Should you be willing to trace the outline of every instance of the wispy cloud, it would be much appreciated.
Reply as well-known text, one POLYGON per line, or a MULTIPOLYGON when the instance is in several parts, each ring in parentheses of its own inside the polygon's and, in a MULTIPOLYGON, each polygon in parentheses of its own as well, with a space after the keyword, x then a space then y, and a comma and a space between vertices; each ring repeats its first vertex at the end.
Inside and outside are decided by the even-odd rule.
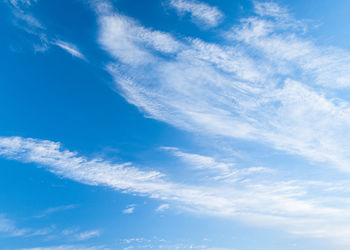
POLYGON ((27 237, 44 236, 50 234, 55 229, 54 226, 43 228, 38 229, 30 228, 22 228, 17 226, 15 221, 14 221, 10 219, 4 214, 0 214, 0 234, 7 237, 27 237))
POLYGON ((91 231, 87 231, 81 232, 75 236, 76 240, 81 241, 90 240, 88 239, 94 238, 100 236, 100 231, 98 230, 95 230, 91 231))
POLYGON ((53 239, 59 239, 60 241, 75 242, 86 241, 90 239, 99 237, 102 234, 101 230, 94 229, 92 230, 83 230, 78 227, 73 227, 71 228, 66 228, 60 231, 61 232, 56 232, 55 235, 51 235, 52 240, 53 239))
POLYGON ((33 37, 33 45, 35 52, 45 52, 53 45, 57 46, 70 54, 75 57, 86 60, 85 56, 80 52, 76 45, 60 40, 56 39, 51 35, 47 32, 47 28, 30 12, 30 8, 32 4, 38 2, 31 0, 8 0, 7 2, 11 10, 14 17, 13 21, 16 26, 24 31, 28 34, 33 37))
POLYGON ((156 209, 157 212, 162 212, 170 208, 170 205, 168 204, 163 204, 159 205, 156 209))
POLYGON ((75 245, 61 245, 59 246, 47 246, 43 247, 27 248, 23 248, 20 250, 100 250, 102 249, 107 250, 111 249, 103 246, 99 246, 75 245))
POLYGON ((135 204, 131 204, 127 206, 122 212, 125 214, 130 214, 134 213, 134 212, 136 205, 135 204))
POLYGON ((22 236, 28 233, 29 233, 29 229, 19 229, 15 224, 15 222, 7 218, 4 214, 0 214, 0 232, 1 234, 5 234, 9 236, 22 236))
POLYGON ((197 38, 175 39, 169 34, 161 33, 172 42, 158 47, 152 46, 148 36, 139 36, 134 40, 135 29, 150 33, 157 31, 139 25, 136 21, 107 9, 99 14, 100 35, 99 40, 101 46, 117 61, 109 63, 108 70, 113 76, 120 92, 128 102, 135 105, 149 117, 171 124, 179 128, 210 136, 220 136, 226 140, 241 139, 251 142, 257 142, 274 149, 301 156, 312 162, 325 163, 349 172, 350 154, 349 139, 346 132, 350 126, 350 104, 327 89, 344 88, 349 87, 350 52, 340 49, 319 46, 304 36, 305 24, 301 21, 296 20, 284 9, 274 4, 261 4, 257 3, 255 7, 257 14, 242 20, 224 33, 226 40, 223 44, 206 42, 197 38), (169 44, 176 44, 169 56, 169 44))
MULTIPOLYGON (((314 163, 325 163, 349 172, 350 151, 348 130, 350 126, 350 104, 336 95, 338 89, 349 88, 350 51, 330 47, 322 47, 304 35, 307 29, 303 21, 295 20, 287 10, 273 3, 255 3, 255 14, 242 20, 221 35, 227 40, 221 43, 210 43, 198 38, 175 38, 169 33, 142 26, 138 22, 115 11, 108 2, 98 1, 96 7, 99 26, 99 44, 113 59, 106 68, 114 77, 116 85, 128 102, 136 106, 149 117, 168 123, 181 129, 229 141, 237 138, 246 142, 300 156, 314 163)), ((260 168, 238 168, 235 163, 220 160, 196 153, 189 153, 174 147, 164 148, 198 171, 214 171, 212 181, 202 185, 175 180, 155 170, 145 170, 128 163, 113 163, 104 159, 92 159, 64 149, 56 142, 18 137, 0 137, 0 155, 6 158, 43 165, 49 172, 89 185, 101 185, 125 192, 154 198, 191 212, 225 217, 253 224, 274 227, 299 235, 332 239, 338 242, 350 244, 349 187, 346 181, 331 182, 290 180, 278 181, 269 175, 261 179, 250 177, 254 171, 265 172, 260 168), (243 180, 234 176, 245 176, 243 180)))
POLYGON ((73 209, 77 206, 75 205, 65 205, 61 206, 49 208, 42 213, 38 215, 34 216, 34 218, 40 218, 45 217, 54 213, 68 210, 73 209))
POLYGON ((203 26, 214 27, 218 25, 222 20, 224 16, 222 12, 216 7, 211 6, 205 3, 194 0, 170 0, 170 6, 176 9, 177 12, 182 15, 186 13, 189 13, 194 21, 198 23, 199 25, 203 26))
POLYGON ((219 185, 215 182, 207 185, 195 185, 172 182, 160 172, 154 171, 143 171, 129 164, 116 164, 100 159, 88 159, 75 153, 61 148, 59 143, 44 140, 28 139, 17 137, 0 137, 0 155, 6 158, 18 160, 23 162, 34 163, 44 166, 52 173, 83 183, 91 185, 103 185, 114 189, 146 196, 168 202, 188 211, 196 213, 216 215, 242 221, 246 223, 261 225, 280 228, 290 233, 322 238, 328 238, 349 244, 348 237, 350 218, 348 213, 350 201, 346 197, 350 191, 346 182, 331 183, 319 182, 309 182, 292 180, 288 181, 277 181, 263 177, 262 179, 253 181, 248 178, 243 181, 219 185), (323 196, 310 196, 309 191, 315 189, 323 196), (335 190, 343 189, 341 197, 336 195, 335 190))
POLYGON ((31 6, 32 4, 37 2, 37 0, 6 0, 10 3, 17 8, 19 8, 23 6, 31 6))
POLYGON ((70 43, 59 40, 56 41, 52 43, 54 44, 71 54, 72 56, 77 57, 81 59, 85 59, 84 55, 82 54, 76 46, 70 43))
POLYGON ((109 32, 100 32, 99 40, 106 50, 110 51, 120 61, 124 63, 136 65, 144 64, 146 62, 152 62, 156 57, 152 56, 152 51, 159 51, 163 53, 170 54, 177 52, 181 44, 175 40, 172 36, 166 33, 145 28, 138 24, 136 21, 121 15, 112 16, 108 15, 103 15, 105 13, 111 13, 112 7, 107 4, 102 8, 98 8, 98 12, 102 15, 99 22, 105 24, 104 28, 108 30, 114 31, 117 36, 110 36, 109 32), (150 51, 138 48, 140 43, 144 44, 150 51))
POLYGON ((253 174, 264 173, 274 173, 273 169, 271 169, 264 167, 259 167, 239 168, 235 163, 229 162, 219 162, 212 157, 192 153, 188 153, 184 152, 177 148, 173 147, 161 147, 161 149, 169 151, 174 155, 179 158, 193 169, 198 170, 202 173, 209 174, 209 178, 215 180, 223 180, 229 182, 234 182, 240 180, 253 174))
POLYGON ((134 238, 122 239, 120 245, 124 247, 123 248, 124 250, 135 249, 178 249, 209 250, 235 250, 232 248, 225 248, 211 247, 205 244, 196 244, 183 240, 179 239, 175 242, 170 240, 162 239, 160 239, 155 237, 150 239, 144 238, 134 238))

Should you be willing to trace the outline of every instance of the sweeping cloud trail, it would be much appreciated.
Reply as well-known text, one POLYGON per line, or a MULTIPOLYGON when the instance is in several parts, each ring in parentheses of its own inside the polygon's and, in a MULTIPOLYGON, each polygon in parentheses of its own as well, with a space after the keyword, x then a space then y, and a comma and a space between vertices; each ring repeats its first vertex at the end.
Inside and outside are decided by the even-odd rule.
MULTIPOLYGON (((250 177, 255 173, 250 173, 235 172, 236 176, 244 176, 245 180, 227 183, 217 180, 207 185, 198 185, 179 183, 170 180, 170 176, 166 176, 158 171, 150 171, 141 170, 130 163, 117 164, 101 159, 89 159, 76 153, 62 148, 60 143, 45 140, 17 137, 0 137, 0 156, 10 159, 28 163, 34 163, 42 166, 54 174, 86 184, 106 186, 123 192, 130 193, 170 202, 179 208, 198 214, 204 214, 238 220, 250 224, 267 226, 275 228, 280 228, 291 233, 329 239, 346 244, 350 244, 346 236, 349 232, 350 218, 348 213, 350 201, 347 197, 340 199, 333 193, 341 188, 347 193, 346 182, 337 184, 324 182, 279 181, 267 180, 268 176, 264 175, 260 181, 250 177), (316 188, 323 193, 323 197, 309 197, 308 191, 316 188)), ((226 165, 210 157, 181 152, 177 149, 171 149, 176 151, 177 156, 181 158, 190 165, 204 160, 210 164, 212 168, 221 168, 226 165)), ((161 211, 169 207, 168 203, 165 207, 157 209, 161 211)), ((132 213, 135 205, 131 205, 132 210, 127 212, 132 213)), ((13 230, 8 227, 2 230, 13 230)))
POLYGON ((198 38, 175 39, 171 34, 144 27, 131 18, 119 14, 106 4, 101 8, 96 8, 99 17, 99 44, 117 61, 109 63, 108 70, 113 75, 117 87, 128 102, 140 108, 147 116, 173 125, 179 128, 210 136, 221 136, 227 140, 240 139, 260 143, 268 147, 302 157, 313 162, 326 163, 349 173, 350 154, 349 139, 347 131, 350 127, 350 107, 348 102, 330 94, 330 89, 347 89, 349 85, 350 52, 330 47, 321 47, 306 38, 303 34, 307 28, 303 22, 296 20, 283 8, 273 3, 256 3, 255 8, 256 15, 245 18, 228 30, 220 33, 226 40, 221 43, 209 43, 198 38))

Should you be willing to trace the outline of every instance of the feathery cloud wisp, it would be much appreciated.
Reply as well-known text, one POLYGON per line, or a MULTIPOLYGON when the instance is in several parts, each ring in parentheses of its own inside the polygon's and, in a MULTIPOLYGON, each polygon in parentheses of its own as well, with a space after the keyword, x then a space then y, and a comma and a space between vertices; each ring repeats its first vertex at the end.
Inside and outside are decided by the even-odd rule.
POLYGON ((134 212, 136 205, 135 204, 131 204, 127 206, 122 212, 125 214, 130 214, 134 213, 134 212))
POLYGON ((135 31, 141 30, 146 34, 152 34, 156 31, 142 26, 132 19, 115 12, 110 8, 104 8, 104 12, 98 12, 100 30, 99 41, 102 47, 116 60, 107 67, 114 78, 120 92, 128 102, 136 106, 149 117, 171 124, 179 128, 210 136, 220 136, 226 140, 241 139, 251 142, 257 142, 268 147, 303 157, 312 162, 325 163, 349 172, 350 156, 349 136, 346 132, 350 127, 350 104, 346 101, 330 95, 329 88, 349 88, 350 52, 330 47, 321 47, 304 37, 305 26, 301 21, 295 20, 284 8, 269 4, 262 5, 256 4, 257 14, 242 20, 225 33, 227 41, 223 44, 206 42, 197 38, 189 38, 182 40, 176 40, 169 34, 162 32, 161 40, 158 36, 134 36, 135 31))
POLYGON ((157 171, 142 171, 130 164, 116 164, 100 159, 88 159, 75 153, 61 148, 59 143, 49 141, 16 137, 0 137, 0 156, 24 162, 40 164, 53 173, 88 185, 101 185, 126 192, 133 193, 168 202, 191 212, 221 216, 249 223, 280 228, 288 232, 315 237, 328 238, 350 244, 347 236, 349 231, 350 219, 348 212, 349 200, 343 196, 340 200, 332 191, 334 187, 340 187, 346 191, 347 184, 333 183, 289 181, 258 180, 250 181, 249 176, 243 181, 226 184, 216 182, 211 185, 193 185, 173 182, 157 171), (322 193, 322 197, 309 197, 308 190, 312 188, 319 188, 318 192, 322 193))
POLYGON ((56 45, 66 51, 72 55, 72 56, 77 57, 81 59, 85 59, 84 55, 82 54, 76 46, 70 43, 59 40, 56 41, 52 43, 55 45, 56 45))
POLYGON ((213 27, 217 26, 222 20, 224 16, 222 12, 216 7, 209 6, 208 4, 204 3, 194 0, 170 0, 170 5, 171 7, 176 9, 176 11, 180 14, 189 13, 194 21, 200 23, 205 25, 203 26, 213 27))

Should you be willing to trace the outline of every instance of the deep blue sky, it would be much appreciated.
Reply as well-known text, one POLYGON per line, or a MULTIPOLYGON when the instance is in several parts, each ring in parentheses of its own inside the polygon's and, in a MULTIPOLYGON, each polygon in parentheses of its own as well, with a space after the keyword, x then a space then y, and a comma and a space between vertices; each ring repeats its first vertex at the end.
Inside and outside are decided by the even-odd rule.
POLYGON ((0 59, 0 249, 233 249, 237 250, 324 249, 349 249, 349 185, 350 71, 350 39, 348 25, 350 3, 346 1, 270 1, 128 0, 54 1, 32 0, 3 0, 0 4, 1 24, 0 59))

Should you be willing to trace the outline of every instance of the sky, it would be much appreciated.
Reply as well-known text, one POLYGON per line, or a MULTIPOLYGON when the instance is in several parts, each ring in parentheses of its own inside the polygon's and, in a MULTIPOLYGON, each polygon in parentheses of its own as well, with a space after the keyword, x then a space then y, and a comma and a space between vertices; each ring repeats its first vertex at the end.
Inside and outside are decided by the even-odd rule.
POLYGON ((293 249, 344 250, 350 248, 350 62, 349 1, 283 0, 270 1, 230 0, 58 0, 0 0, 1 29, 0 54, 0 249, 62 250, 91 249, 196 249, 219 250, 286 250, 293 249))

